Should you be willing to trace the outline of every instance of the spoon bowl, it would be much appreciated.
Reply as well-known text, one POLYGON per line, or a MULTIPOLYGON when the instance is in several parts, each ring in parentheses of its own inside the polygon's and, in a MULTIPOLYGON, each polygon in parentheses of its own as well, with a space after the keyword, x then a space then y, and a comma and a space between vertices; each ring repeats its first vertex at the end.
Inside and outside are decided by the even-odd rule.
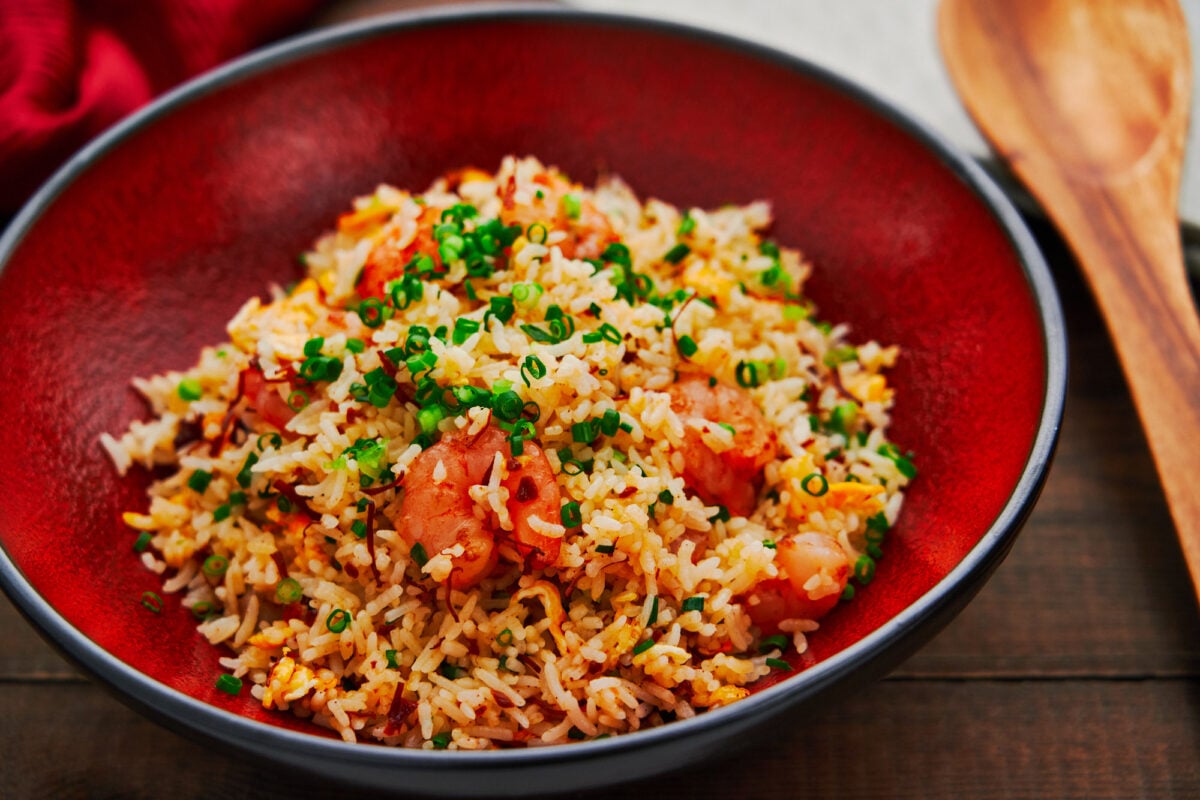
POLYGON ((1200 496, 1192 485, 1200 458, 1200 327, 1184 270, 1178 223, 1178 199, 1190 93, 1190 57, 1184 13, 1174 0, 1022 0, 1001 4, 985 0, 945 0, 940 8, 939 35, 948 69, 969 111, 993 145, 1053 219, 1076 254, 1105 317, 1141 417, 1193 579, 1200 591, 1200 496))

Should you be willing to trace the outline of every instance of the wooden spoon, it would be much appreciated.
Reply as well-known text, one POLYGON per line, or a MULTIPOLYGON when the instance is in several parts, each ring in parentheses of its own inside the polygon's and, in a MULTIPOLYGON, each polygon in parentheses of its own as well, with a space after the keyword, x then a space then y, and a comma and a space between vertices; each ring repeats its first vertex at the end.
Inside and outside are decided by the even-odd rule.
POLYGON ((1046 210, 1076 254, 1106 320, 1139 410, 1197 593, 1200 597, 1200 326, 1183 267, 1177 204, 1190 94, 1190 61, 1185 18, 1174 0, 942 0, 939 23, 941 47, 951 75, 966 106, 991 143, 1046 210))

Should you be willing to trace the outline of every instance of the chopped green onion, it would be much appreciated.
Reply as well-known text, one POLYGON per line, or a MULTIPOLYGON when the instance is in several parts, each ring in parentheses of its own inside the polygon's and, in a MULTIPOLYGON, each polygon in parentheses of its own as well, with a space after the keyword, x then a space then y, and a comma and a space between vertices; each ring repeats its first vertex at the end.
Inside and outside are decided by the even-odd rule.
POLYGON ((451 741, 451 734, 447 732, 442 732, 431 737, 429 741, 433 744, 435 749, 446 749, 451 741))
POLYGON ((875 543, 867 543, 866 550, 867 555, 877 561, 882 559, 883 555, 883 551, 879 545, 875 543))
POLYGON ((508 422, 514 421, 520 417, 524 408, 524 404, 517 392, 509 390, 493 396, 492 401, 492 407, 498 417, 502 420, 508 422))
POLYGON ((395 669, 400 666, 397 657, 397 651, 394 649, 387 649, 385 652, 385 657, 388 667, 395 669))
POLYGON ((230 504, 226 503, 219 506, 213 511, 213 522, 219 522, 223 521, 231 515, 232 509, 230 504))
POLYGON ((573 726, 567 732, 567 738, 576 741, 581 741, 587 738, 586 734, 573 726))
POLYGON ((879 447, 877 452, 893 461, 900 472, 906 477, 911 479, 916 477, 917 473, 917 469, 908 456, 902 455, 895 445, 889 443, 879 447))
POLYGON ((327 617, 325 625, 329 631, 335 633, 341 633, 347 628, 351 620, 350 612, 336 607, 327 617))
POLYGON ((290 393, 286 401, 289 408, 293 411, 298 412, 307 406, 309 402, 308 395, 303 391, 297 389, 290 393))
POLYGON ((649 627, 653 626, 658 620, 659 610, 659 597, 656 595, 651 598, 651 605, 646 625, 649 627))
POLYGON ((691 252, 691 248, 686 244, 682 243, 678 243, 671 248, 663 257, 663 261, 672 264, 678 264, 691 252))
POLYGON ((303 354, 307 357, 312 357, 320 355, 325 342, 324 337, 319 336, 310 339, 306 341, 303 347, 303 354))
POLYGON ((514 640, 514 636, 512 630, 508 628, 504 628, 496 637, 496 641, 501 645, 506 647, 512 645, 514 640))
POLYGON ((571 428, 573 441, 577 443, 589 444, 596 439, 596 426, 590 419, 585 421, 574 423, 571 428))
POLYGON ((279 581, 276 587, 275 596, 276 601, 282 604, 290 604, 299 600, 303 595, 302 588, 298 581, 290 577, 285 577, 279 581))
POLYGON ((214 554, 209 556, 203 563, 202 570, 205 574, 211 577, 220 577, 224 575, 229 566, 229 560, 224 556, 214 554))
POLYGON ((776 658, 767 658, 764 662, 767 666, 789 672, 793 671, 793 667, 786 661, 776 658))
POLYGON ((705 602, 705 598, 702 596, 693 596, 685 599, 681 605, 681 612, 699 611, 703 611, 705 602))
POLYGON ((684 215, 677 229, 676 233, 679 238, 690 234, 695 230, 696 222, 688 210, 684 215))
POLYGON ((721 427, 726 430, 731 434, 736 435, 736 430, 732 424, 722 422, 717 424, 721 427))
POLYGON ((212 473, 205 470, 197 469, 188 477, 187 486, 198 494, 203 494, 207 489, 212 479, 212 473))
POLYGON ((788 638, 781 634, 777 634, 764 638, 760 643, 759 648, 759 652, 764 654, 773 650, 785 650, 789 642, 788 638))
POLYGON ((798 321, 807 318, 808 314, 808 310, 803 306, 793 304, 783 305, 783 316, 786 321, 798 321))
POLYGON ((514 300, 510 297, 500 296, 490 298, 489 303, 489 310, 484 316, 485 323, 489 316, 494 316, 499 319, 502 323, 507 323, 511 320, 515 313, 515 307, 514 300))
POLYGON ((854 402, 846 402, 835 407, 831 413, 829 424, 831 430, 844 436, 849 436, 850 429, 854 424, 857 418, 858 408, 854 402))
POLYGON ((709 518, 709 522, 723 521, 726 522, 730 520, 731 515, 728 509, 722 505, 717 505, 718 511, 714 516, 709 518))
POLYGON ((810 473, 803 478, 801 482, 801 488, 809 495, 815 497, 820 497, 824 495, 828 492, 829 488, 827 479, 822 475, 818 473, 810 473))
POLYGON ((531 378, 535 380, 539 379, 545 376, 547 372, 547 368, 540 358, 530 355, 523 360, 520 372, 521 376, 527 387, 531 385, 531 378))
POLYGON ((546 226, 536 222, 529 225, 526 231, 526 237, 531 243, 538 244, 542 244, 546 241, 548 234, 546 226))
POLYGON ((148 610, 156 614, 161 613, 163 606, 162 598, 156 593, 152 591, 145 591, 141 597, 140 604, 148 610))
POLYGON ((418 542, 413 545, 410 551, 410 553, 415 563, 420 567, 424 567, 428 560, 428 556, 422 544, 418 542))
POLYGON ((884 535, 891 527, 885 515, 882 511, 868 518, 866 526, 867 533, 866 537, 868 542, 878 543, 882 542, 884 535))
POLYGON ((769 549, 777 549, 777 544, 775 540, 771 539, 766 539, 762 541, 763 547, 769 549))
POLYGON ((735 376, 737 383, 744 388, 757 387, 760 383, 758 375, 758 368, 759 362, 753 362, 739 361, 736 367, 735 376))
POLYGON ((265 439, 272 447, 277 448, 281 447, 283 442, 281 436, 277 433, 271 433, 269 434, 264 434, 259 436, 256 443, 256 449, 261 452, 265 449, 263 443, 265 439))
POLYGON ((286 514, 290 513, 294 510, 292 502, 285 494, 279 494, 276 499, 276 506, 280 512, 286 514))
POLYGON ((571 501, 563 505, 560 512, 562 523, 567 528, 579 527, 582 523, 581 511, 578 502, 571 501))
POLYGON ((669 505, 673 503, 674 496, 669 489, 663 489, 658 495, 658 501, 664 504, 669 505))
POLYGON ((386 320, 390 310, 386 308, 382 302, 377 298, 371 297, 362 301, 358 307, 357 312, 363 324, 370 328, 376 328, 382 325, 386 320))
POLYGON ((861 555, 856 561, 854 567, 854 574, 859 583, 865 585, 871 582, 875 574, 876 565, 874 560, 868 555, 861 555))
POLYGON ((634 655, 640 654, 650 649, 655 643, 653 639, 648 639, 641 642, 634 647, 632 651, 634 655))
POLYGON ((609 409, 605 411, 600 420, 599 425, 601 433, 607 436, 612 436, 616 435, 620 428, 621 420, 620 413, 614 409, 609 409))
POLYGON ((450 680, 454 680, 467 674, 466 669, 459 667, 448 662, 443 662, 440 666, 438 672, 444 677, 450 680))
POLYGON ((365 344, 363 340, 359 338, 348 338, 345 346, 347 351, 357 354, 362 354, 365 350, 365 344))
POLYGON ((149 532, 142 531, 135 541, 132 549, 136 552, 144 552, 150 544, 153 537, 149 532))
POLYGON ((561 203, 564 213, 571 219, 579 219, 582 210, 580 198, 573 194, 564 194, 561 199, 561 203))
POLYGON ((698 345, 691 336, 684 335, 679 337, 677 344, 680 352, 685 358, 689 358, 696 354, 698 350, 698 345))
POLYGON ((203 393, 201 384, 196 378, 184 378, 179 383, 177 387, 177 393, 180 398, 186 401, 191 402, 201 399, 203 393))
POLYGON ((351 531, 357 538, 362 539, 366 537, 367 533, 367 527, 365 522, 361 520, 354 520, 351 525, 351 531))
POLYGON ((530 308, 536 305, 544 291, 543 287, 540 284, 531 282, 514 284, 512 291, 512 297, 516 304, 526 309, 530 308))
POLYGON ((841 595, 841 599, 848 601, 853 599, 855 595, 855 589, 853 585, 848 583, 844 588, 841 595))
POLYGON ((205 619, 209 614, 213 613, 213 604, 208 601, 199 601, 191 606, 190 611, 196 619, 205 619))
POLYGON ((437 429, 439 423, 445 416, 444 410, 439 406, 428 406, 419 410, 417 414, 417 420, 424 434, 433 434, 437 429))
POLYGON ((235 696, 239 694, 243 686, 243 681, 239 678, 231 674, 223 673, 216 679, 215 687, 219 690, 227 694, 235 696))
POLYGON ((606 543, 595 546, 595 552, 602 554, 612 554, 615 550, 615 544, 610 543, 606 543))
POLYGON ((472 335, 479 330, 480 326, 479 321, 463 317, 460 317, 455 320, 452 337, 453 344, 462 345, 472 335))
POLYGON ((842 345, 830 348, 825 354, 823 358, 823 363, 828 367, 835 368, 839 365, 856 359, 858 354, 856 347, 849 345, 842 345))

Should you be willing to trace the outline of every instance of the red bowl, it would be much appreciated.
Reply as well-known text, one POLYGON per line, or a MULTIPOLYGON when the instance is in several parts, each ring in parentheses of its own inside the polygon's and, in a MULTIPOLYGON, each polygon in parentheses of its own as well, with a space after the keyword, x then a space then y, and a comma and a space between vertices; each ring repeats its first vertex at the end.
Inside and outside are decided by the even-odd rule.
POLYGON ((452 794, 484 786, 494 795, 572 789, 640 777, 720 752, 774 715, 890 669, 959 611, 1007 552, 1045 477, 1062 412, 1066 367, 1064 328, 1050 276, 1015 210, 974 163, 889 104, 801 60, 730 38, 668 24, 569 11, 528 9, 447 11, 393 17, 310 36, 256 54, 192 82, 101 137, 60 170, 0 239, 1 417, 15 423, 0 430, 0 579, 13 601, 55 645, 131 703, 173 727, 248 754, 367 786, 452 794), (471 164, 493 169, 507 153, 533 154, 587 183, 605 170, 624 176, 639 194, 702 207, 767 198, 775 204, 777 240, 802 248, 818 267, 808 289, 825 319, 852 321, 855 336, 900 344, 904 354, 892 375, 898 398, 892 437, 917 453, 921 470, 871 587, 830 615, 813 642, 806 669, 740 703, 651 731, 548 749, 476 753, 420 752, 342 743, 302 723, 214 689, 218 652, 195 634, 190 616, 169 596, 159 616, 140 608, 141 594, 160 585, 132 553, 120 512, 143 505, 144 478, 118 479, 97 441, 101 431, 117 432, 147 412, 128 384, 132 376, 188 367, 247 296, 296 276, 295 258, 348 204, 381 181, 419 189, 448 169, 471 164))

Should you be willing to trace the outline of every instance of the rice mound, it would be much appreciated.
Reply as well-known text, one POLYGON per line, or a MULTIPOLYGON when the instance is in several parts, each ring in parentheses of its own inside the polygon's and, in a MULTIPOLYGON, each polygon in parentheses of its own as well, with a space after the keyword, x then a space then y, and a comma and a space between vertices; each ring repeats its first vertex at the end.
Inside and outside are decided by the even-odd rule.
MULTIPOLYGON (((125 514, 143 561, 199 620, 199 633, 228 650, 220 666, 247 686, 265 707, 294 713, 356 740, 419 748, 487 749, 552 744, 629 732, 698 713, 745 697, 756 680, 797 665, 820 615, 858 588, 865 603, 885 532, 896 521, 913 463, 885 438, 893 394, 883 372, 899 355, 895 347, 848 343, 846 325, 823 323, 800 293, 811 266, 763 236, 772 219, 766 202, 686 212, 656 200, 643 203, 617 178, 589 190, 533 159, 506 158, 495 175, 464 169, 436 181, 423 195, 384 186, 357 201, 303 258, 308 277, 267 301, 251 298, 227 326, 229 341, 203 350, 197 365, 133 384, 146 397, 154 416, 101 441, 121 473, 134 466, 176 468, 149 488, 149 508, 125 514), (468 451, 490 428, 502 429, 515 453, 502 452, 471 487, 454 483, 453 463, 426 463, 428 478, 411 487, 404 480, 425 453, 468 451), (526 542, 505 479, 535 455, 549 465, 564 511, 525 519, 526 542), (458 525, 485 532, 493 563, 465 583, 460 576, 480 563, 463 543, 428 552, 411 521, 458 525), (681 405, 673 387, 690 376, 757 410, 749 423, 681 405), (752 500, 744 510, 714 501, 696 478, 735 477, 737 497, 752 500), (770 447, 746 470, 745 425, 757 428, 770 447)), ((243 684, 223 676, 226 690, 242 692, 243 684)))

